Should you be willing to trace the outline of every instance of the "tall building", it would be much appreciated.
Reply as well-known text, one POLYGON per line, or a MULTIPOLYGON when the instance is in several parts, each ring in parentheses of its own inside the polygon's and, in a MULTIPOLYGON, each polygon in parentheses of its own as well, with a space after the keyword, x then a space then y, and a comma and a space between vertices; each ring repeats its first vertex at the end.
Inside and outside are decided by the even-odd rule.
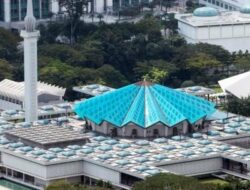
POLYGON ((31 122, 36 121, 38 117, 37 110, 38 106, 37 91, 37 41, 40 34, 35 28, 36 26, 36 20, 33 14, 33 5, 32 0, 28 0, 27 9, 27 14, 24 20, 25 24, 25 29, 21 31, 21 35, 24 39, 24 75, 25 83, 24 87, 25 91, 25 106, 24 104, 25 112, 25 121, 27 122, 31 122))
POLYGON ((93 0, 93 5, 90 1, 89 6, 89 10, 88 12, 102 13, 106 12, 109 13, 116 12, 122 9, 129 7, 138 6, 139 4, 148 3, 152 2, 152 0, 93 0))
POLYGON ((221 46, 231 52, 242 50, 243 51, 250 50, 250 6, 244 6, 238 11, 225 11, 220 12, 216 9, 211 7, 204 7, 196 9, 192 14, 180 14, 176 15, 178 22, 179 33, 185 38, 188 43, 207 43, 221 46))
MULTIPOLYGON (((19 22, 23 21, 26 14, 27 8, 27 0, 1 0, 0 3, 0 26, 2 26, 10 28, 19 28, 19 22)), ((50 12, 54 12, 52 10, 51 0, 33 0, 33 8, 34 16, 38 19, 45 19, 49 18, 50 14, 50 12)))
POLYGON ((222 10, 231 10, 229 11, 236 10, 240 10, 241 7, 250 2, 248 1, 250 0, 199 0, 199 3, 204 5, 216 8, 222 10))

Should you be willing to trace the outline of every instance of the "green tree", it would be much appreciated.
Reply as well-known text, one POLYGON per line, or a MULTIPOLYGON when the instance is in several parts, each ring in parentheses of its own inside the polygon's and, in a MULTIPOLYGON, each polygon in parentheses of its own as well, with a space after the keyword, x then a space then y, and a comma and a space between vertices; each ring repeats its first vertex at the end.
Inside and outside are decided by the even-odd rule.
POLYGON ((190 177, 181 176, 172 174, 165 174, 161 173, 163 174, 158 174, 151 177, 146 178, 144 181, 138 182, 133 186, 132 190, 180 190, 216 190, 216 187, 215 187, 211 185, 204 185, 199 182, 195 179, 190 177))
POLYGON ((117 87, 116 88, 124 85, 128 83, 128 82, 124 76, 118 71, 113 67, 110 65, 104 65, 97 70, 99 73, 100 78, 107 84, 113 87, 117 87))
POLYGON ((89 2, 91 2, 91 0, 56 0, 59 2, 59 6, 64 8, 65 12, 67 15, 69 19, 70 25, 70 40, 71 44, 75 43, 77 39, 76 33, 75 33, 77 29, 78 25, 80 21, 80 19, 84 14, 84 8, 86 8, 87 7, 89 2))
POLYGON ((149 73, 143 76, 143 79, 146 80, 153 81, 151 82, 158 83, 162 83, 168 75, 168 72, 163 70, 158 69, 160 68, 153 67, 149 73))
POLYGON ((55 182, 50 184, 45 190, 77 190, 73 185, 63 180, 59 180, 61 181, 57 181, 55 182))
POLYGON ((235 60, 235 65, 237 69, 238 70, 242 72, 249 71, 250 69, 250 56, 239 56, 239 57, 237 56, 235 60))
POLYGON ((190 69, 197 69, 202 70, 211 69, 220 66, 221 64, 217 59, 208 54, 203 53, 199 53, 195 55, 194 56, 187 59, 187 68, 190 69))
POLYGON ((9 61, 10 60, 15 60, 13 59, 17 58, 17 49, 18 43, 21 39, 18 36, 11 32, 7 30, 0 27, 0 58, 5 59, 9 61))
POLYGON ((4 59, 0 59, 0 80, 6 79, 4 78, 11 79, 12 77, 12 68, 10 64, 5 60, 4 59))

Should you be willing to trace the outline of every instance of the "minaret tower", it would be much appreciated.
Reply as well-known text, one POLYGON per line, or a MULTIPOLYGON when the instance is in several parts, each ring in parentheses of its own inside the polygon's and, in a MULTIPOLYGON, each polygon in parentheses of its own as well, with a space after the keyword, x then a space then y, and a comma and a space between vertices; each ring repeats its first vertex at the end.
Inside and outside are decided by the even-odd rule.
POLYGON ((37 42, 40 35, 40 32, 36 30, 36 20, 33 14, 33 7, 32 0, 28 0, 27 3, 27 14, 25 18, 25 29, 21 31, 21 35, 24 39, 24 84, 25 93, 24 96, 25 96, 24 100, 25 120, 27 122, 32 122, 37 120, 38 118, 37 110, 38 108, 37 87, 37 42))

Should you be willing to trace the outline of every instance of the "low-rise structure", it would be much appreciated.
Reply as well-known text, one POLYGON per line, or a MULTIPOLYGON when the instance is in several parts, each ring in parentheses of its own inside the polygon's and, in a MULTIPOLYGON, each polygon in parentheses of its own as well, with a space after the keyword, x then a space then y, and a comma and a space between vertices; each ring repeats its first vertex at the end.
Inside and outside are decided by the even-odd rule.
POLYGON ((235 96, 239 98, 246 98, 250 97, 250 87, 249 83, 250 79, 250 71, 237 75, 221 80, 218 82, 221 87, 225 93, 228 93, 235 96))
MULTIPOLYGON (((5 79, 4 80, 0 82, 0 109, 3 110, 20 110, 24 108, 24 103, 25 105, 24 98, 24 82, 16 82, 11 80, 5 79)), ((40 106, 52 104, 61 103, 63 102, 63 98, 66 89, 56 86, 52 85, 42 82, 38 82, 38 87, 37 91, 38 99, 38 105, 40 106)))
POLYGON ((224 10, 231 11, 240 10, 241 7, 250 2, 247 0, 199 0, 199 4, 216 8, 220 10, 224 10))
POLYGON ((177 14, 179 33, 185 38, 188 43, 207 43, 221 46, 231 52, 236 52, 240 50, 245 51, 250 50, 250 6, 243 6, 240 11, 220 12, 214 8, 208 7, 204 7, 196 9, 192 14, 177 14))

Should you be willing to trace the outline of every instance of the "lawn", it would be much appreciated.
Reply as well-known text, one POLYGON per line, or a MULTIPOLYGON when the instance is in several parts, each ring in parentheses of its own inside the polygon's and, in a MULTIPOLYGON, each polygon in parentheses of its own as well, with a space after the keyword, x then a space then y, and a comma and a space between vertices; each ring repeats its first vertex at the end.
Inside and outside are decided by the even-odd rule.
POLYGON ((215 178, 207 178, 205 179, 201 179, 200 182, 204 184, 216 184, 224 186, 224 185, 228 185, 230 183, 226 181, 221 179, 215 178))

